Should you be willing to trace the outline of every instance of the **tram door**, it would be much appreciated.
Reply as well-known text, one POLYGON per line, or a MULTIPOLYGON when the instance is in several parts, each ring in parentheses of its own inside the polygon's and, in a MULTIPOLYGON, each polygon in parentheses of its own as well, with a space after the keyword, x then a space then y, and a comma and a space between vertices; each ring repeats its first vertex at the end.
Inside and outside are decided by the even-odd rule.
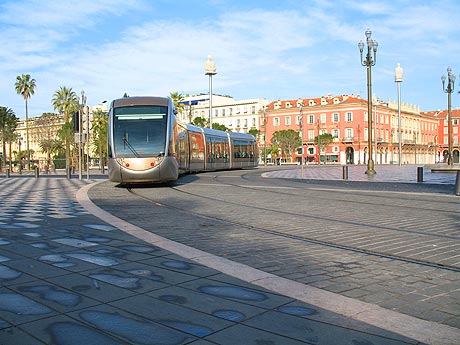
POLYGON ((178 158, 179 168, 180 173, 184 173, 189 170, 189 162, 188 149, 189 145, 188 138, 186 130, 182 131, 178 134, 177 144, 178 143, 176 150, 178 154, 178 158))

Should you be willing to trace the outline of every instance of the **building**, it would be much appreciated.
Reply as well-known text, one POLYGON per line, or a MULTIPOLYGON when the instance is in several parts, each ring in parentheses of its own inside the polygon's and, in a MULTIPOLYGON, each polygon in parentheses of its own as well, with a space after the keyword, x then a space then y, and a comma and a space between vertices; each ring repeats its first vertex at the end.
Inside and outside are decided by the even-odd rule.
MULTIPOLYGON (((31 166, 37 166, 42 170, 46 166, 47 156, 43 151, 40 144, 45 140, 49 140, 54 139, 58 136, 58 132, 64 123, 64 119, 62 115, 55 114, 47 120, 45 122, 41 116, 29 118, 28 125, 29 145, 31 164, 31 166)), ((26 121, 25 119, 19 119, 15 133, 17 137, 16 141, 12 143, 11 148, 13 155, 12 160, 16 161, 17 154, 21 151, 25 151, 27 138, 26 121)), ((82 118, 82 132, 86 134, 88 119, 90 124, 93 119, 93 112, 99 109, 104 112, 108 112, 108 104, 106 102, 100 104, 88 107, 89 111, 88 116, 84 115, 82 118)), ((93 151, 94 147, 91 143, 91 124, 89 136, 90 140, 89 144, 90 152, 90 157, 95 157, 98 155, 93 151)))
MULTIPOLYGON (((265 99, 252 99, 239 101, 229 96, 213 95, 212 96, 212 122, 224 125, 232 131, 246 133, 252 129, 260 130, 260 123, 259 119, 261 110, 271 102, 265 99)), ((182 103, 185 107, 179 116, 180 121, 191 123, 194 118, 201 117, 209 121, 209 94, 202 94, 194 96, 186 97, 182 103)))
MULTIPOLYGON (((442 162, 446 162, 448 155, 448 110, 444 110, 440 111, 434 111, 422 112, 422 114, 426 116, 435 118, 438 122, 438 134, 436 139, 435 144, 437 148, 437 161, 442 162)), ((453 163, 459 163, 460 144, 460 109, 451 109, 452 125, 452 144, 453 148, 452 153, 453 163)))
MULTIPOLYGON (((304 151, 298 150, 294 152, 291 157, 281 157, 287 161, 299 161, 303 158, 304 162, 318 162, 321 156, 321 162, 347 164, 365 164, 368 159, 368 103, 358 95, 343 95, 337 96, 329 95, 324 97, 289 100, 280 100, 270 103, 261 114, 260 120, 267 146, 271 146, 271 139, 275 131, 291 129, 301 132, 304 151), (333 136, 333 142, 320 154, 314 138, 327 132, 333 136)), ((418 107, 404 103, 401 107, 401 164, 426 164, 438 161, 439 142, 445 140, 440 134, 438 118, 428 113, 421 113, 418 107)), ((376 99, 373 103, 373 130, 374 160, 375 164, 398 164, 399 154, 399 135, 398 108, 396 102, 386 102, 376 99)))

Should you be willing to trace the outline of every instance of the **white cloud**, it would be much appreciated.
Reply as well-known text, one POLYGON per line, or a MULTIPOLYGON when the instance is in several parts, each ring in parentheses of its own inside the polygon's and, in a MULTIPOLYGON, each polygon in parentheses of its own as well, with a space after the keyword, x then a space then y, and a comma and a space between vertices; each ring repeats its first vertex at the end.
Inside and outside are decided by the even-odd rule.
POLYGON ((437 79, 449 63, 447 57, 455 58, 459 54, 458 29, 455 25, 445 25, 445 20, 459 12, 459 6, 454 2, 436 3, 436 12, 431 5, 420 5, 418 1, 374 2, 370 7, 359 2, 343 1, 289 2, 286 8, 268 9, 230 10, 218 0, 219 11, 203 17, 191 16, 172 8, 171 14, 157 3, 130 1, 40 2, 33 0, 20 5, 13 2, 3 5, 0 26, 3 32, 0 43, 9 48, 0 51, 0 68, 11 83, 0 84, 0 95, 7 95, 8 106, 19 104, 18 115, 22 113, 23 105, 11 86, 17 74, 30 73, 37 81, 37 92, 31 100, 31 111, 49 111, 52 94, 61 86, 71 87, 79 93, 84 88, 91 103, 123 96, 124 91, 130 94, 151 94, 166 95, 173 91, 186 92, 207 92, 208 81, 204 74, 204 62, 208 54, 212 55, 217 65, 218 74, 214 80, 215 92, 234 95, 238 98, 266 97, 271 99, 320 96, 329 92, 344 93, 357 93, 366 89, 365 70, 359 63, 358 40, 364 40, 364 31, 369 26, 379 43, 378 57, 374 72, 375 90, 384 100, 392 95, 394 86, 392 75, 396 62, 401 62, 407 73, 404 86, 410 89, 415 100, 427 101, 426 93, 435 94, 433 84, 420 88, 419 76, 437 79), (37 19, 35 14, 50 15, 37 19))

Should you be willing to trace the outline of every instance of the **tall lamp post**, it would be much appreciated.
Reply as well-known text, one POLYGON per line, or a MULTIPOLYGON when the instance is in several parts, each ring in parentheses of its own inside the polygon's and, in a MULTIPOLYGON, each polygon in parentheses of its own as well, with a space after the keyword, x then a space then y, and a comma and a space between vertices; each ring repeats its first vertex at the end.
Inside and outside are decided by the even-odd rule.
POLYGON ((211 55, 208 55, 208 59, 205 63, 205 75, 209 75, 209 128, 212 128, 212 76, 217 74, 216 70, 216 66, 213 60, 212 59, 211 55))
POLYGON ((377 41, 371 39, 371 35, 372 33, 370 29, 367 29, 365 33, 366 37, 367 53, 363 60, 364 41, 360 41, 358 45, 360 52, 360 60, 362 65, 367 67, 367 83, 368 105, 368 158, 367 169, 365 173, 368 175, 372 175, 376 174, 374 169, 374 165, 372 149, 372 96, 371 67, 375 65, 376 61, 376 53, 378 45, 377 41), (373 51, 373 57, 371 52, 373 51))
POLYGON ((264 166, 268 165, 267 164, 267 158, 266 141, 266 125, 267 121, 266 106, 265 104, 263 107, 263 125, 264 129, 263 140, 264 154, 263 152, 264 158, 264 166))
POLYGON ((300 134, 301 142, 301 163, 300 161, 301 169, 301 178, 303 178, 304 174, 304 153, 303 134, 303 104, 300 104, 299 123, 300 134))
POLYGON ((453 93, 454 89, 455 76, 452 72, 452 69, 448 66, 447 71, 448 76, 442 75, 441 80, 442 80, 443 90, 448 96, 448 153, 447 162, 450 167, 453 163, 452 154, 453 147, 452 142, 452 125, 451 102, 451 94, 453 93), (447 88, 445 84, 447 78, 447 88))
POLYGON ((86 108, 87 97, 84 90, 81 91, 82 99, 82 116, 85 115, 85 111, 86 113, 86 137, 84 143, 85 141, 86 147, 86 177, 88 181, 89 179, 89 124, 89 109, 86 108))
POLYGON ((403 81, 403 67, 402 69, 399 62, 395 70, 395 82, 397 83, 398 103, 398 162, 399 166, 401 166, 402 158, 402 154, 401 121, 401 90, 400 86, 402 81, 403 81))

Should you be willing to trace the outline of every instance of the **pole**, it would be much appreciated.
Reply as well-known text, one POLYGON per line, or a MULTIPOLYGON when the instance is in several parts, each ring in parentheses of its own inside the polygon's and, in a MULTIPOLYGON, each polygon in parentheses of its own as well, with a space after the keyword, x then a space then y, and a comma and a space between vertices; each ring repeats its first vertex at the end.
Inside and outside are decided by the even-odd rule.
MULTIPOLYGON (((367 169, 365 173, 369 175, 375 175, 373 156, 372 137, 373 139, 372 130, 373 126, 372 105, 372 97, 371 74, 371 66, 369 63, 367 66, 367 82, 368 104, 368 160, 367 169)), ((370 47, 368 50, 368 57, 370 54, 370 47)))
POLYGON ((401 123, 401 97, 400 82, 397 82, 398 100, 398 163, 400 167, 402 163, 402 142, 401 123))
POLYGON ((90 177, 89 168, 89 162, 90 164, 89 155, 89 125, 90 127, 89 118, 89 108, 86 108, 86 99, 85 97, 86 119, 87 124, 86 133, 86 148, 87 156, 86 163, 87 175, 87 179, 88 181, 90 177))
POLYGON ((79 114, 78 119, 79 123, 78 138, 78 155, 79 173, 79 180, 82 180, 82 135, 82 111, 80 108, 78 114, 79 114))
POLYGON ((212 128, 212 74, 209 74, 209 128, 212 128))

